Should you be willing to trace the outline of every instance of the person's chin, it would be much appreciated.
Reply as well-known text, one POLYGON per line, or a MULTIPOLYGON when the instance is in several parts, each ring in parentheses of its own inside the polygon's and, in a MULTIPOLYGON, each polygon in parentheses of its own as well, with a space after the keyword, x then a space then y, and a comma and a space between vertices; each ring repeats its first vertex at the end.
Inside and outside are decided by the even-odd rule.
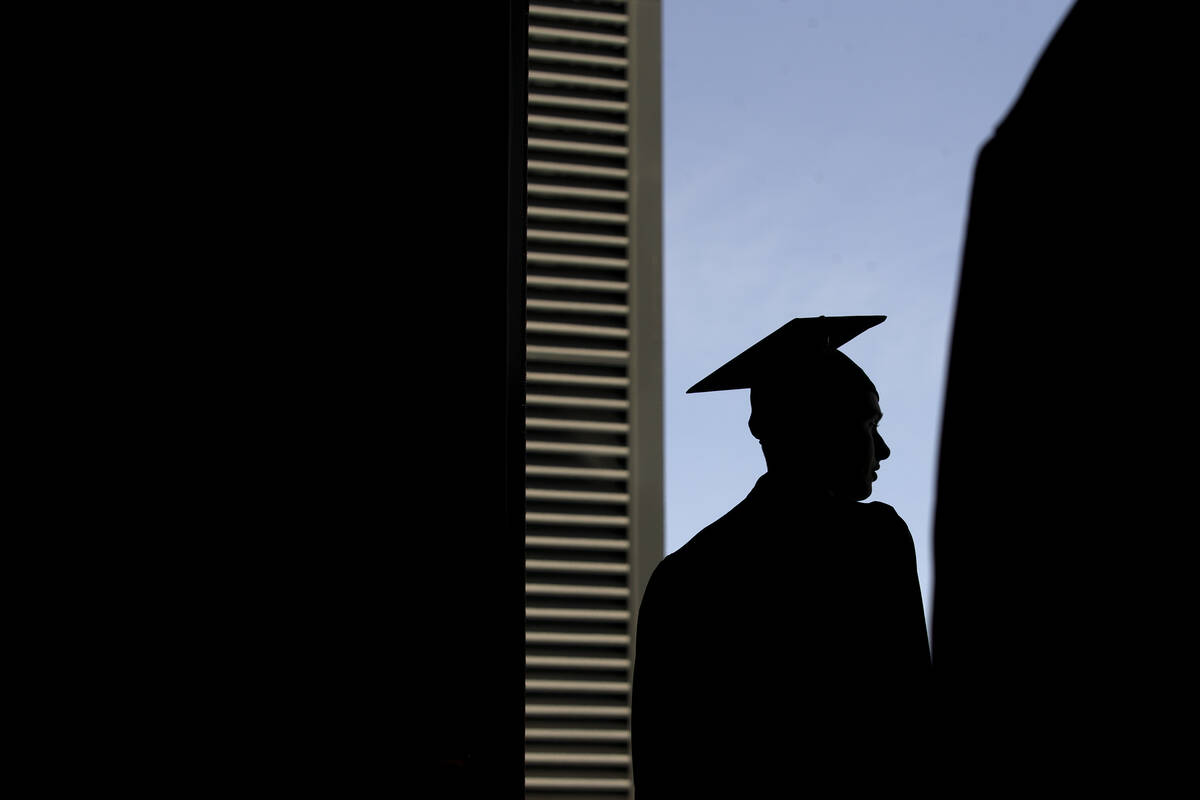
POLYGON ((865 500, 871 496, 873 492, 873 484, 874 476, 868 478, 859 488, 858 495, 855 499, 859 501, 865 500))
POLYGON ((869 483, 844 488, 841 492, 835 492, 836 495, 850 501, 861 501, 867 499, 872 493, 872 487, 869 483))

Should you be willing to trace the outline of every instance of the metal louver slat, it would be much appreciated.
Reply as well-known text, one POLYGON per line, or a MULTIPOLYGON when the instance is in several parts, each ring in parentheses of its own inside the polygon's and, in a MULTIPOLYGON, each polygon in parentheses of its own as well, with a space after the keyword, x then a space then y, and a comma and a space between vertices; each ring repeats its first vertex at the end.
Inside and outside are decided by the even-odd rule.
POLYGON ((582 681, 527 679, 525 685, 526 691, 545 692, 578 692, 582 694, 625 694, 629 692, 630 686, 629 682, 621 681, 582 681))
POLYGON ((582 337, 607 338, 624 340, 628 338, 629 332, 627 328, 615 328, 607 326, 583 325, 564 323, 549 323, 534 321, 528 321, 525 329, 531 333, 553 334, 582 337))
POLYGON ((627 36, 621 35, 599 33, 538 25, 531 25, 528 30, 531 40, 553 40, 571 41, 610 45, 617 45, 624 46, 628 41, 627 36))
POLYGON ((568 490, 549 490, 526 488, 526 499, 555 500, 567 502, 585 502, 621 504, 629 501, 628 493, 604 492, 595 492, 568 490))
POLYGON ((529 372, 526 380, 532 383, 552 383, 585 386, 606 387, 627 387, 629 383, 628 378, 560 373, 529 372))
POLYGON ((565 209, 535 206, 529 206, 526 212, 530 218, 555 219, 565 219, 614 223, 628 223, 628 215, 617 213, 600 212, 572 209, 565 209))
POLYGON ((632 780, 625 778, 578 778, 527 776, 525 780, 526 789, 560 789, 576 791, 585 790, 609 791, 620 790, 628 790, 632 788, 632 780))
POLYGON ((630 566, 626 563, 582 562, 540 559, 527 559, 525 563, 527 571, 591 573, 604 574, 628 574, 630 566))
POLYGON ((585 790, 609 791, 620 790, 628 790, 632 788, 632 780, 625 778, 578 778, 527 776, 525 780, 526 789, 560 789, 576 791, 585 790))
POLYGON ((527 118, 531 127, 538 126, 552 128, 572 129, 610 133, 627 133, 629 128, 627 124, 606 122, 595 120, 590 120, 544 114, 532 115, 527 118))
POLYGON ((539 667, 590 670, 627 670, 630 666, 630 659, 615 658, 561 657, 543 656, 526 656, 526 663, 527 667, 539 667))
POLYGON ((600 88, 617 89, 627 89, 629 85, 627 80, 622 79, 585 76, 539 70, 531 70, 529 74, 531 84, 554 84, 571 85, 600 88))
POLYGON ((624 646, 630 644, 631 640, 630 636, 622 634, 557 633, 553 632, 526 632, 526 641, 530 643, 541 644, 572 645, 604 647, 609 646, 624 646))
POLYGON ((531 173, 548 174, 579 175, 618 179, 628 178, 628 170, 621 168, 603 167, 562 162, 538 160, 531 160, 526 164, 531 173))
POLYGON ((613 765, 626 765, 630 763, 630 755, 621 754, 583 753, 566 753, 526 752, 525 757, 526 763, 551 764, 573 764, 590 765, 594 764, 613 765))
POLYGON ((597 244, 619 247, 624 247, 628 245, 628 237, 611 235, 542 230, 538 229, 530 229, 527 233, 527 238, 531 240, 546 241, 556 241, 572 243, 597 244))
POLYGON ((621 293, 628 291, 629 283, 622 281, 606 281, 587 279, 565 278, 561 277, 531 274, 527 278, 527 282, 530 287, 540 288, 621 293))
POLYGON ((590 364, 622 364, 628 361, 629 353, 623 350, 607 350, 528 345, 526 349, 527 358, 531 360, 542 360, 561 363, 590 364))
POLYGON ((629 476, 628 470, 591 468, 583 467, 569 467, 526 464, 526 474, 533 476, 542 476, 560 478, 572 478, 592 480, 627 480, 629 476))
POLYGON ((590 266, 594 267, 624 269, 628 268, 629 264, 628 259, 605 257, 585 256, 531 251, 527 253, 527 258, 530 264, 560 264, 590 266))
MULTIPOLYGON (((559 106, 566 108, 575 108, 605 111, 628 111, 628 103, 624 101, 610 100, 605 100, 593 98, 548 94, 529 94, 529 102, 533 104, 559 106)), ((531 147, 536 145, 530 142, 531 147)))
POLYGON ((585 740, 602 741, 619 741, 628 740, 629 736, 628 731, 616 730, 590 729, 531 728, 526 730, 526 738, 553 741, 585 740))
POLYGON ((628 60, 623 57, 608 56, 575 52, 562 50, 552 50, 541 48, 530 48, 529 53, 530 58, 551 61, 589 65, 615 67, 624 67, 628 65, 628 60))
POLYGON ((525 516, 527 522, 532 522, 589 527, 593 526, 610 527, 621 527, 628 524, 628 516, 618 516, 546 513, 533 512, 527 512, 525 516))
POLYGON ((579 314, 619 316, 628 315, 628 306, 621 304, 569 301, 562 301, 539 299, 528 299, 527 304, 528 310, 579 314))
POLYGON ((628 542, 624 540, 592 539, 567 537, 527 536, 525 542, 527 547, 540 547, 570 549, 616 551, 628 551, 628 542))
POLYGON ((596 586, 545 584, 527 583, 525 589, 526 595, 545 596, 574 597, 594 597, 627 598, 630 594, 628 587, 610 587, 596 586))
POLYGON ((547 429, 619 434, 628 432, 629 428, 628 423, 616 423, 573 420, 545 419, 541 418, 526 418, 526 428, 541 430, 547 429))
POLYGON ((593 681, 526 679, 525 684, 526 691, 545 692, 578 692, 582 694, 627 694, 631 688, 628 681, 593 681))
POLYGON ((620 23, 625 24, 628 20, 628 14, 608 12, 537 5, 530 5, 529 12, 531 17, 552 17, 568 19, 591 21, 620 23))
POLYGON ((623 190, 613 190, 571 186, 562 186, 546 184, 530 184, 528 188, 529 196, 564 197, 576 197, 586 199, 613 200, 628 200, 628 192, 623 190))
POLYGON ((581 398, 551 395, 526 394, 526 405, 537 406, 567 408, 585 408, 611 410, 625 410, 629 408, 629 402, 625 400, 611 400, 592 398, 581 398))
POLYGON ((526 446, 527 452, 573 454, 623 457, 629 455, 629 448, 625 446, 611 445, 599 445, 580 443, 571 443, 536 441, 527 441, 526 446))
POLYGON ((628 706, 569 705, 526 704, 525 709, 526 716, 541 717, 551 717, 570 716, 584 718, 592 717, 597 718, 626 717, 630 715, 628 706))
MULTIPOLYGON (((528 143, 529 149, 540 150, 555 150, 559 151, 618 157, 628 156, 628 148, 620 145, 611 145, 565 139, 555 139, 531 138, 528 143)), ((545 211, 553 209, 529 208, 531 214, 535 211, 545 211)), ((628 221, 627 215, 621 214, 619 221, 624 222, 628 221)))
POLYGON ((630 612, 617 610, 591 609, 532 608, 526 608, 526 619, 547 620, 561 620, 599 622, 623 622, 630 620, 630 612))

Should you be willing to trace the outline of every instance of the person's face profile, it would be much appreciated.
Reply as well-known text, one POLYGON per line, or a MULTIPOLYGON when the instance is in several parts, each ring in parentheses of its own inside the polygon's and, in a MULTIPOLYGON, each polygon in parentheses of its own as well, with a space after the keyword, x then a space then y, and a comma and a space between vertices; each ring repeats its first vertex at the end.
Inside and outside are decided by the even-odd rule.
POLYGON ((876 480, 880 463, 890 456, 890 450, 879 432, 879 424, 882 418, 878 395, 868 392, 865 402, 858 407, 857 413, 848 416, 841 428, 845 435, 838 441, 834 461, 838 466, 834 484, 830 487, 836 496, 855 501, 867 499, 872 493, 872 483, 876 480))
POLYGON ((878 395, 866 389, 848 396, 834 407, 817 428, 819 445, 815 450, 815 472, 823 478, 822 483, 835 497, 855 501, 863 500, 871 495, 881 461, 890 456, 890 450, 878 430, 882 415, 878 395))

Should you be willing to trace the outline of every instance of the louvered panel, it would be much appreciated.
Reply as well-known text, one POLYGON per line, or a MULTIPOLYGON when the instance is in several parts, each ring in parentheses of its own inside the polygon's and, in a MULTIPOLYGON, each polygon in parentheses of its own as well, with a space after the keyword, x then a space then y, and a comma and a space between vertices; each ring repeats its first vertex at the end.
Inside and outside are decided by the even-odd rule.
POLYGON ((526 788, 528 797, 628 797, 631 788, 628 721, 632 653, 629 516, 630 391, 629 215, 630 183, 629 13, 619 0, 554 0, 553 5, 531 4, 529 18, 527 302, 526 529, 526 788))

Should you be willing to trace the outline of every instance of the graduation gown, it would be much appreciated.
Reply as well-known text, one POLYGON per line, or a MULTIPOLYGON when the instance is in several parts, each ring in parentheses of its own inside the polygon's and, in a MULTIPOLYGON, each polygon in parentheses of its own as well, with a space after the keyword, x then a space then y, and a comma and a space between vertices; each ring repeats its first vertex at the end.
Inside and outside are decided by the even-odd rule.
POLYGON ((892 507, 878 502, 862 504, 804 493, 769 474, 762 476, 746 499, 656 566, 644 594, 638 617, 632 704, 632 753, 638 800, 695 796, 754 796, 754 792, 791 792, 835 780, 845 786, 891 782, 912 763, 910 745, 923 739, 917 732, 929 666, 929 653, 912 537, 892 507))

